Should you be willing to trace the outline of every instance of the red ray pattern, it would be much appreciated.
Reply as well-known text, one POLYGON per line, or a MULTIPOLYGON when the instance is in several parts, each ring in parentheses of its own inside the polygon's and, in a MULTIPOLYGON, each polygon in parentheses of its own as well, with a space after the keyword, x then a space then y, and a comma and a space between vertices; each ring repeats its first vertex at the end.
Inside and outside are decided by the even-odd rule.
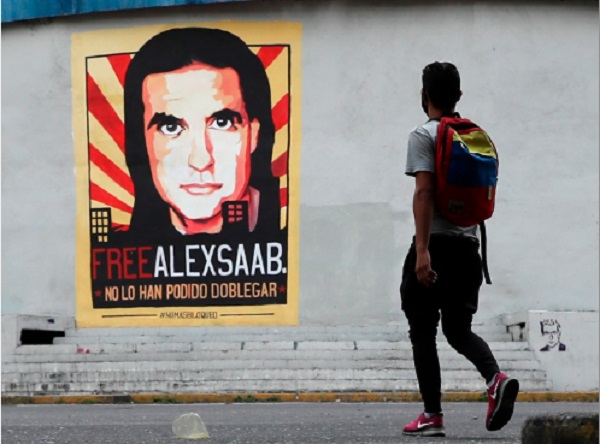
POLYGON ((129 175, 127 174, 103 153, 90 143, 89 146, 89 151, 90 161, 100 168, 105 174, 116 182, 116 183, 133 196, 134 194, 134 189, 132 181, 129 175))
POLYGON ((275 128, 275 132, 279 130, 289 122, 289 94, 285 94, 272 109, 272 114, 275 128))
POLYGON ((274 60, 279 56, 284 49, 284 46, 264 46, 259 49, 257 56, 261 61, 265 69, 269 67, 274 60))
POLYGON ((131 61, 131 54, 117 54, 115 55, 111 55, 107 57, 108 60, 120 83, 122 87, 124 87, 126 74, 129 64, 131 61))
POLYGON ((87 77, 88 109, 92 114, 105 129, 117 144, 124 153, 124 127, 123 123, 96 83, 92 76, 88 73, 87 77))
MULTIPOLYGON (((98 121, 116 143, 123 153, 125 148, 124 131, 124 124, 89 72, 87 78, 87 94, 88 110, 98 121)), ((130 176, 118 166, 99 149, 90 143, 89 148, 89 159, 117 184, 132 195, 134 195, 134 188, 130 176)), ((90 180, 90 195, 91 199, 129 214, 133 211, 132 207, 110 193, 106 190, 90 180)), ((289 94, 284 94, 272 109, 272 114, 276 132, 280 130, 289 123, 289 94)), ((132 54, 115 54, 106 57, 120 84, 124 88, 126 73, 131 60, 132 54)), ((284 50, 285 46, 262 46, 257 54, 266 70, 284 50)), ((288 154, 287 150, 272 162, 272 170, 275 177, 281 178, 288 173, 288 154)), ((280 208, 288 207, 288 189, 285 187, 280 189, 280 208)), ((127 229, 127 225, 114 224, 116 229, 127 229)))
POLYGON ((96 184, 92 182, 90 185, 90 197, 91 199, 109 206, 131 214, 133 209, 131 207, 96 184))
POLYGON ((113 231, 128 231, 129 227, 129 225, 120 224, 118 223, 112 222, 111 224, 113 231))
POLYGON ((273 161, 271 166, 272 170, 274 176, 280 178, 287 174, 288 162, 288 156, 287 151, 283 153, 277 158, 273 161))
POLYGON ((279 195, 280 201, 280 205, 283 209, 283 207, 287 207, 288 203, 287 198, 288 200, 287 188, 281 188, 280 191, 279 195))

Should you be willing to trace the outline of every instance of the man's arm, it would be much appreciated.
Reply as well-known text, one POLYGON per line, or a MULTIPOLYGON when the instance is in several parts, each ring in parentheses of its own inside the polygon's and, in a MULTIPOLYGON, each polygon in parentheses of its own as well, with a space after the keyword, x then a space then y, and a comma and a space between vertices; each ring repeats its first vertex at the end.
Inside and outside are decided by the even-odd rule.
POLYGON ((416 248, 417 258, 415 270, 418 279, 421 284, 427 287, 436 281, 437 275, 431 268, 431 261, 428 248, 434 209, 434 196, 435 178, 433 173, 425 171, 416 172, 416 185, 413 197, 413 211, 415 223, 416 237, 416 248))

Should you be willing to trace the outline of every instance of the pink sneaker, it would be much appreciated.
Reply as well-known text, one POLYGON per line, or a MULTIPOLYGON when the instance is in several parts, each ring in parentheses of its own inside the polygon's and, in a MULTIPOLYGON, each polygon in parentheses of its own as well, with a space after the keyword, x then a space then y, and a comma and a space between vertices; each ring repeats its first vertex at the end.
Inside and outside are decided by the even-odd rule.
POLYGON ((486 427, 488 431, 495 431, 499 430, 506 425, 511 418, 513 413, 514 405, 519 389, 519 384, 518 380, 509 377, 503 373, 498 373, 495 377, 494 383, 488 390, 488 411, 486 421, 486 427))
POLYGON ((404 435, 413 436, 438 437, 443 437, 446 435, 443 423, 443 414, 438 414, 429 418, 426 417, 424 413, 421 413, 417 419, 404 427, 403 432, 404 435))

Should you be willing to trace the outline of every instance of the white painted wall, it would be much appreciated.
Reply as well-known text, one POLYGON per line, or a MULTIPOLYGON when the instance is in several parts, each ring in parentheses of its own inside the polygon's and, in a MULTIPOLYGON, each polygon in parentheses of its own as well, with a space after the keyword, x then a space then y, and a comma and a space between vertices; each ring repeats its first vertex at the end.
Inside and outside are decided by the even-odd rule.
POLYGON ((206 22, 226 19, 253 21, 297 21, 303 23, 303 96, 300 323, 304 325, 382 325, 403 322, 398 293, 402 263, 412 235, 411 197, 413 182, 403 174, 407 133, 425 118, 418 102, 422 67, 433 60, 451 60, 461 69, 464 95, 458 110, 487 128, 500 150, 501 169, 496 215, 488 225, 490 268, 494 285, 482 288, 479 319, 525 310, 598 310, 598 6, 596 2, 558 1, 505 2, 467 1, 458 3, 401 1, 345 2, 340 0, 325 2, 274 1, 203 7, 173 8, 83 16, 2 27, 2 314, 42 314, 75 315, 75 183, 71 117, 70 38, 71 32, 170 23, 206 22))
POLYGON ((598 363, 599 357, 599 321, 597 312, 556 312, 541 310, 527 312, 527 326, 530 345, 547 376, 549 383, 553 390, 570 392, 577 391, 598 391, 599 385, 598 363), (542 334, 540 322, 544 320, 556 320, 560 326, 560 343, 564 345, 564 350, 560 350, 558 345, 546 351, 541 351, 549 342, 548 337, 542 334))

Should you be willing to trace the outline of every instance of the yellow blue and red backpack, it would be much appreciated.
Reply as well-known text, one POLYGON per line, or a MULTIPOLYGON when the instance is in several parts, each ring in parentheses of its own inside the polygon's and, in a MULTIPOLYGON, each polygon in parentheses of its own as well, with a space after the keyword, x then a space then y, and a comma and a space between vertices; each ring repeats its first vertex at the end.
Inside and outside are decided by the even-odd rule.
POLYGON ((494 209, 499 166, 498 154, 494 144, 486 132, 480 127, 469 119, 462 118, 456 114, 452 117, 442 117, 437 130, 436 145, 436 203, 441 215, 453 224, 460 226, 470 226, 479 224, 492 216, 494 209))
POLYGON ((497 150, 487 132, 469 119, 462 118, 457 113, 450 117, 442 117, 437 130, 435 167, 436 177, 436 205, 443 218, 458 226, 470 226, 479 224, 482 232, 482 249, 486 282, 491 283, 487 269, 485 221, 493 215, 495 205, 496 187, 498 179, 499 161, 497 150))

